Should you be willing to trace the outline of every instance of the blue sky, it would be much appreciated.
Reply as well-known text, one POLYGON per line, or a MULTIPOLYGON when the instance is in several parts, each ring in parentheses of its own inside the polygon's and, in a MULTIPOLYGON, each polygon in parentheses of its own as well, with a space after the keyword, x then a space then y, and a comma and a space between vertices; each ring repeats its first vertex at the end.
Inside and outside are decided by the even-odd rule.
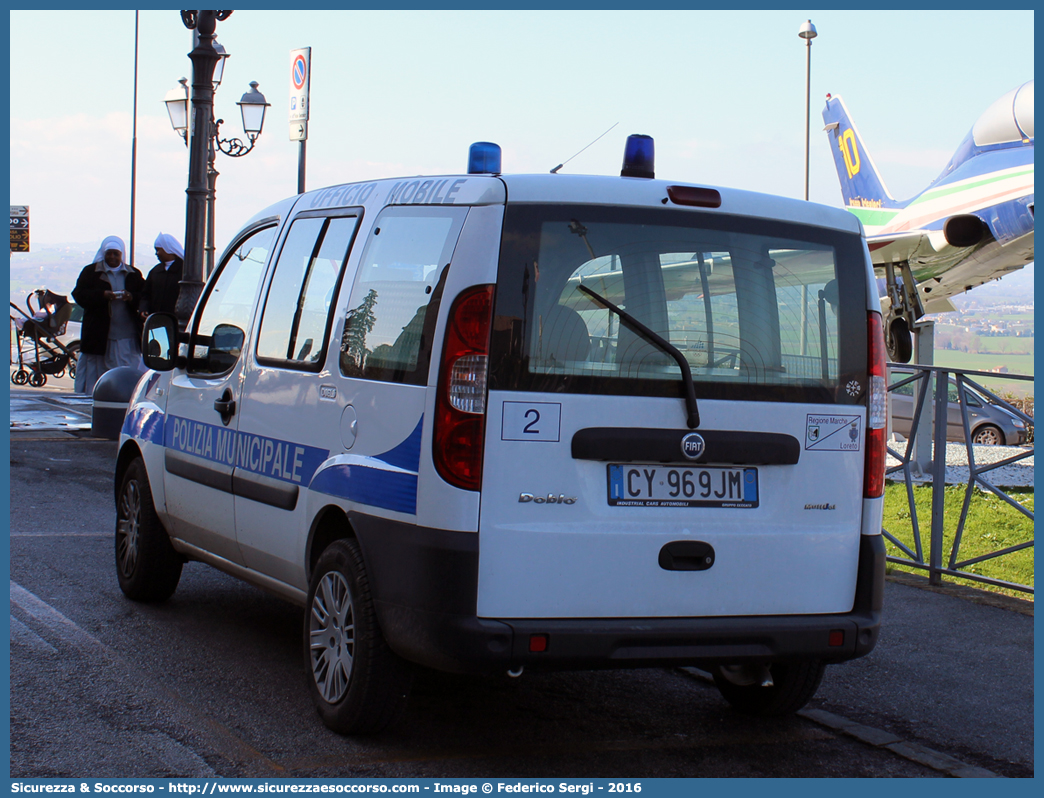
MULTIPOLYGON (((296 192, 298 145, 289 140, 289 51, 312 47, 311 117, 307 150, 308 188, 379 177, 461 172, 472 141, 493 140, 503 147, 505 172, 545 172, 578 152, 615 124, 614 130, 567 163, 564 172, 617 174, 627 134, 644 133, 655 137, 658 178, 803 196, 806 51, 797 29, 810 17, 819 31, 811 52, 811 200, 840 206, 841 197, 820 114, 826 93, 841 94, 893 196, 907 199, 936 177, 979 114, 995 99, 1033 76, 1033 11, 547 11, 412 11, 330 11, 308 12, 238 11, 218 26, 218 38, 231 54, 215 104, 224 135, 243 136, 235 103, 255 79, 271 105, 257 149, 241 159, 218 156, 217 244, 220 250, 242 222, 264 206, 296 192)), ((133 87, 134 11, 11 11, 11 204, 29 204, 34 245, 99 241, 108 234, 129 238, 133 87)), ((191 77, 191 36, 176 11, 141 11, 139 35, 136 242, 146 253, 160 230, 183 238, 188 151, 170 127, 162 100, 180 77, 191 77)))

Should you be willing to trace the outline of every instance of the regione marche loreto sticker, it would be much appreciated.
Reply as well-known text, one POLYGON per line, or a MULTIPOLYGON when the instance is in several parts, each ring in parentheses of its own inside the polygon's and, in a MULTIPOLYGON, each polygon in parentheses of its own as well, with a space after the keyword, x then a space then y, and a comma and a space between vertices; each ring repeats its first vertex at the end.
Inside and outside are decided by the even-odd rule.
POLYGON ((808 414, 807 419, 804 449, 819 451, 860 451, 862 442, 862 417, 855 415, 816 415, 808 414))

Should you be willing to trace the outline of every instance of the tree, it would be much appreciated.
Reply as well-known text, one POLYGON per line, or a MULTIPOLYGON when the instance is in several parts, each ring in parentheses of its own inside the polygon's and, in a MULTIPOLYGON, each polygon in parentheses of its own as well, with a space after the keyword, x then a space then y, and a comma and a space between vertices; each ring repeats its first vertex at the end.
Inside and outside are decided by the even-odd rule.
POLYGON ((377 300, 377 290, 371 289, 359 306, 349 311, 346 318, 341 344, 341 368, 343 373, 350 376, 362 376, 366 358, 371 352, 366 346, 366 337, 373 329, 376 319, 373 309, 377 300))

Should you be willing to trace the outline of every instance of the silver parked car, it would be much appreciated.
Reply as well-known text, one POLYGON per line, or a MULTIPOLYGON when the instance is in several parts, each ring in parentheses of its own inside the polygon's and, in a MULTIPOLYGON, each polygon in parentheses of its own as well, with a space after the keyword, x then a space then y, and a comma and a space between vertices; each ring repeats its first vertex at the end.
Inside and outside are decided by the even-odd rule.
MULTIPOLYGON (((969 427, 973 443, 991 445, 1021 445, 1027 441, 1027 427, 1023 420, 1004 408, 990 402, 988 398, 968 385, 965 385, 969 427)), ((919 381, 915 380, 890 391, 890 404, 893 432, 909 438, 917 395, 920 385, 919 381)), ((958 392, 955 380, 951 377, 949 382, 947 420, 947 441, 963 442, 965 438, 958 392)), ((891 374, 891 385, 913 373, 893 370, 891 374)), ((926 404, 932 399, 929 394, 926 404)))

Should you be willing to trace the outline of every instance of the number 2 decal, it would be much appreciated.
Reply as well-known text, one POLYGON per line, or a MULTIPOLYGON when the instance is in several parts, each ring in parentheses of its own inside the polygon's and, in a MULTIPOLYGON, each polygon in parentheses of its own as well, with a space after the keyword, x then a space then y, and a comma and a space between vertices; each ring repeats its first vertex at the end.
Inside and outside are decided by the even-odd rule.
POLYGON ((504 401, 503 406, 501 439, 507 441, 522 441, 559 442, 562 406, 558 403, 504 401))
POLYGON ((528 408, 524 414, 524 418, 530 418, 532 415, 532 419, 523 429, 523 434, 531 434, 538 435, 540 431, 534 427, 540 421, 540 415, 538 410, 534 408, 528 408))

